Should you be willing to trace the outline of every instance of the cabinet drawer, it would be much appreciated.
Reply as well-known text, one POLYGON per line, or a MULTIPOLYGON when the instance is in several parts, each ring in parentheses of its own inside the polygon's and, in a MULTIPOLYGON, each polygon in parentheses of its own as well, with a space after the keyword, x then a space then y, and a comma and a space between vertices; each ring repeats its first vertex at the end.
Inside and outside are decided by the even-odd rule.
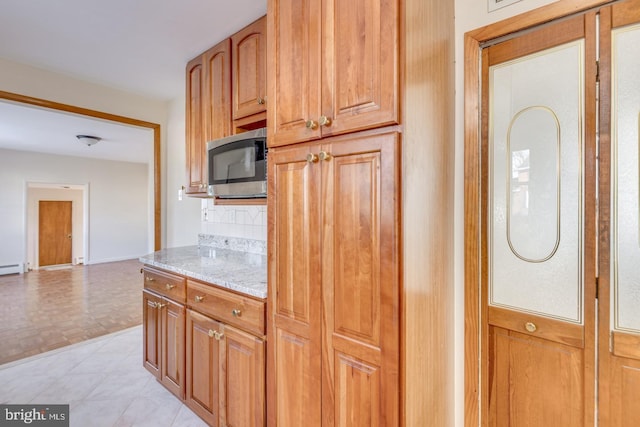
POLYGON ((186 295, 186 279, 180 276, 153 269, 149 267, 144 267, 143 271, 144 275, 144 287, 178 302, 184 303, 186 295))
POLYGON ((189 280, 187 283, 187 303, 190 307, 199 312, 210 316, 229 324, 240 328, 258 335, 265 335, 265 302, 256 300, 219 289, 213 286, 189 280))

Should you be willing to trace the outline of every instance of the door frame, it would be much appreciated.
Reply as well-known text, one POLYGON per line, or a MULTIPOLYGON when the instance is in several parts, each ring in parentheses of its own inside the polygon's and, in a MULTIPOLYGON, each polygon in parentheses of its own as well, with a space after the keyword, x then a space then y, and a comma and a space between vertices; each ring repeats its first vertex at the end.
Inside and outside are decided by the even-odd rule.
POLYGON ((481 259, 483 253, 482 230, 482 201, 481 186, 483 181, 487 179, 482 169, 481 132, 482 119, 488 112, 482 110, 480 86, 482 46, 487 42, 558 19, 594 8, 615 3, 617 0, 560 0, 551 4, 466 33, 464 39, 464 177, 464 251, 465 255, 464 266, 465 331, 464 372, 465 427, 487 425, 487 419, 481 419, 481 374, 487 368, 480 365, 482 324, 481 319, 486 317, 481 311, 480 288, 485 260, 481 259))
POLYGON ((153 167, 154 184, 153 199, 154 204, 153 215, 154 239, 154 250, 157 251, 161 249, 162 243, 162 218, 161 214, 162 196, 161 151, 161 129, 160 124, 150 122, 76 106, 4 91, 0 90, 0 100, 5 100, 68 113, 106 120, 127 125, 151 129, 153 132, 154 156, 153 167))

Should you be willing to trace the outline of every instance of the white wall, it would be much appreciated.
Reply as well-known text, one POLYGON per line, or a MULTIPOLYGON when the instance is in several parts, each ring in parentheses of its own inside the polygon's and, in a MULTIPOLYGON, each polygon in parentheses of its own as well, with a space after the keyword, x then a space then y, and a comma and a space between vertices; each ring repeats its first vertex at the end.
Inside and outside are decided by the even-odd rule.
POLYGON ((456 114, 455 121, 456 125, 455 196, 455 269, 456 273, 455 286, 455 298, 456 352, 455 371, 456 383, 455 387, 456 421, 456 426, 460 427, 464 425, 464 137, 464 34, 473 30, 554 2, 553 0, 524 0, 488 13, 488 0, 455 0, 456 68, 456 114))
POLYGON ((0 265, 26 262, 27 183, 64 183, 88 186, 88 243, 86 263, 96 263, 135 258, 151 251, 148 245, 148 222, 150 218, 148 210, 148 167, 144 164, 100 160, 7 150, 0 150, 0 238, 0 265))
MULTIPOLYGON (((200 200, 190 200, 177 204, 177 190, 185 183, 184 162, 185 151, 184 144, 185 133, 184 126, 185 105, 184 97, 174 100, 152 99, 100 85, 83 81, 53 72, 5 60, 0 58, 0 90, 123 116, 159 124, 161 128, 162 196, 162 223, 161 234, 163 247, 176 246, 195 243, 200 226, 200 200)), ((3 201, 2 211, 5 203, 13 204, 17 201, 3 201)), ((147 198, 152 206, 153 201, 147 198)))
POLYGON ((185 98, 184 94, 171 102, 169 116, 167 133, 169 141, 166 159, 162 162, 166 164, 166 189, 167 225, 166 247, 177 247, 197 244, 200 230, 201 210, 201 199, 183 196, 182 200, 178 200, 178 192, 186 182, 185 112, 185 98))

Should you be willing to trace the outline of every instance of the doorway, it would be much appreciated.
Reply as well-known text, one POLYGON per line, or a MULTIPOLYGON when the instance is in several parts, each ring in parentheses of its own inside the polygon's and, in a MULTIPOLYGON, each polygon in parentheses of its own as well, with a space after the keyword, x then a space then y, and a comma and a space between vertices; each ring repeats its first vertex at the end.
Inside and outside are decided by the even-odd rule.
POLYGON ((640 425, 640 410, 635 402, 640 392, 640 262, 639 158, 640 94, 640 0, 627 0, 568 16, 530 28, 523 20, 523 31, 483 41, 465 55, 477 54, 480 85, 475 87, 479 115, 464 122, 475 124, 478 138, 468 136, 465 146, 466 194, 477 196, 465 200, 465 230, 467 242, 465 253, 465 336, 467 365, 465 382, 467 425, 500 426, 560 425, 565 426, 617 426, 640 425))

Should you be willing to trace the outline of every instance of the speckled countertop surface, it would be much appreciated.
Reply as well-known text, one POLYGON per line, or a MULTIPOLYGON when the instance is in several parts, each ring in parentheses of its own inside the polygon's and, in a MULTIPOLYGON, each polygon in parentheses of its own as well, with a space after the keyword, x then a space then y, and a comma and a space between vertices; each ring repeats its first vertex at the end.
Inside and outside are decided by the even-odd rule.
POLYGON ((267 295, 267 259, 266 255, 213 247, 196 245, 183 247, 165 249, 140 257, 139 260, 145 264, 174 272, 187 277, 210 283, 255 297, 265 299, 267 295))

